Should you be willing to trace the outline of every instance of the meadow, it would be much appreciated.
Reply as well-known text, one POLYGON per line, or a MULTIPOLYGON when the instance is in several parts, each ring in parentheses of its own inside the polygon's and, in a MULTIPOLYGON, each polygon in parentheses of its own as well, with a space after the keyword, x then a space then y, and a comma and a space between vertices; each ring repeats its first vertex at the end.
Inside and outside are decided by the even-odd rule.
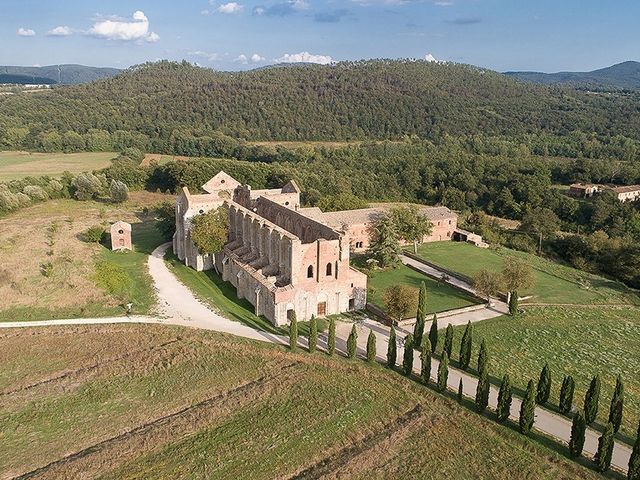
POLYGON ((39 478, 163 478, 218 479, 323 478, 573 478, 594 479, 602 477, 548 448, 472 412, 453 401, 380 366, 322 354, 290 353, 283 348, 214 333, 172 326, 123 324, 10 330, 0 332, 0 439, 0 478, 7 478, 30 473, 39 478))
MULTIPOLYGON (((523 314, 516 317, 504 316, 474 324, 474 365, 482 338, 487 341, 490 359, 490 374, 498 385, 504 374, 509 374, 513 384, 523 390, 531 378, 536 382, 543 366, 548 361, 552 374, 551 404, 557 406, 560 388, 564 375, 572 375, 576 383, 574 406, 582 408, 585 394, 593 375, 599 374, 602 385, 598 421, 600 425, 607 423, 610 401, 617 375, 621 375, 625 385, 625 412, 621 432, 632 442, 636 434, 640 417, 640 379, 637 373, 640 369, 640 309, 631 307, 528 307, 523 314)), ((458 350, 464 327, 455 327, 453 358, 458 359, 458 350)))
POLYGON ((534 282, 533 286, 523 292, 519 292, 520 296, 532 296, 527 303, 589 305, 596 304, 615 305, 630 304, 639 305, 640 301, 637 293, 618 282, 572 268, 535 255, 501 247, 497 249, 482 249, 466 243, 454 242, 434 242, 420 245, 418 249, 418 255, 427 260, 446 269, 471 277, 484 268, 492 271, 501 272, 506 256, 514 256, 522 259, 533 268, 534 282))
POLYGON ((116 154, 112 152, 87 152, 66 154, 62 153, 39 153, 20 151, 0 151, 0 181, 9 181, 31 176, 43 176, 60 177, 64 171, 68 171, 74 174, 101 169, 109 166, 116 154))
POLYGON ((145 261, 153 248, 163 242, 154 225, 154 219, 143 209, 169 197, 163 195, 135 191, 123 205, 100 202, 82 202, 66 199, 50 201, 34 205, 0 218, 0 297, 4 300, 0 310, 0 321, 15 321, 123 315, 126 303, 133 303, 133 313, 151 313, 155 305, 155 297, 145 261), (94 243, 85 243, 82 232, 93 225, 107 226, 120 218, 133 224, 134 252, 113 252, 106 246, 94 243), (96 282, 96 264, 105 261, 115 266, 128 280, 128 291, 114 294, 99 287, 96 282))
POLYGON ((425 282, 427 290, 427 312, 431 314, 468 306, 479 303, 478 300, 444 283, 427 276, 401 264, 396 267, 382 270, 367 269, 364 256, 355 256, 352 261, 354 265, 368 275, 368 294, 367 301, 384 309, 383 294, 387 288, 394 285, 403 284, 419 289, 422 282, 425 282))

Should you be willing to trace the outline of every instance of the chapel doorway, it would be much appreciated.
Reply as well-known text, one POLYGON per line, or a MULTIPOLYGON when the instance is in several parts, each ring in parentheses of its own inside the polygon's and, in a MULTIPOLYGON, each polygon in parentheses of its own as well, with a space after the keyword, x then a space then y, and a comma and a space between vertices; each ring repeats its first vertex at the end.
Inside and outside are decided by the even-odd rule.
POLYGON ((326 310, 327 306, 326 302, 319 302, 317 306, 317 310, 318 316, 325 316, 326 314, 326 310))

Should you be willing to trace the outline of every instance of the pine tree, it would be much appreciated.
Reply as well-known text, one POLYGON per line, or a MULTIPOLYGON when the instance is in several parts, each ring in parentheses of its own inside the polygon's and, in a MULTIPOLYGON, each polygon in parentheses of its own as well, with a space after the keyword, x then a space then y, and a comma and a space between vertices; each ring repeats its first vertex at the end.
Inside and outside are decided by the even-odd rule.
POLYGON ((371 363, 375 362, 376 356, 376 337, 372 330, 370 330, 369 335, 367 341, 367 361, 371 363))
POLYGON ((459 383, 457 397, 457 402, 461 404, 463 400, 463 380, 461 376, 459 383))
POLYGON ((533 426, 535 417, 535 400, 536 390, 534 381, 530 380, 527 387, 526 393, 521 405, 519 421, 519 429, 522 434, 528 435, 533 426))
POLYGON ((447 355, 443 353, 443 355, 438 368, 438 372, 437 387, 440 392, 444 392, 447 388, 448 378, 448 369, 449 359, 447 355))
POLYGON ((497 416, 497 420, 500 424, 504 422, 509 418, 511 409, 512 401, 512 391, 510 383, 510 379, 508 375, 504 375, 499 392, 498 396, 496 412, 497 416))
POLYGON ((357 351, 357 332, 355 323, 353 325, 350 334, 347 340, 347 357, 350 359, 355 359, 357 351))
POLYGON ((335 352, 336 346, 336 324, 334 318, 330 318, 329 321, 328 335, 327 348, 327 352, 329 356, 333 356, 335 352))
POLYGON ((569 444, 569 450, 572 457, 579 457, 582 453, 585 441, 586 423, 583 412, 578 411, 573 419, 571 432, 571 436, 569 444))
POLYGON ((309 326, 308 349, 309 353, 315 353, 317 346, 318 334, 317 321, 314 315, 312 315, 310 321, 309 326))
POLYGON ((638 434, 635 442, 633 448, 630 458, 628 466, 627 480, 640 480, 640 424, 638 430, 638 434))
POLYGON ((585 420, 588 425, 592 424, 596 418, 599 406, 600 386, 600 381, 599 376, 595 375, 592 380, 589 388, 585 395, 584 408, 585 420))
POLYGON ((421 374, 422 382, 426 385, 428 385, 430 381, 431 365, 431 348, 429 339, 425 337, 423 341, 420 358, 421 358, 421 374))
POLYGON ((387 366, 390 368, 394 368, 396 364, 397 360, 397 347, 396 334, 394 326, 392 324, 390 331, 388 346, 387 357, 387 366))
POLYGON ((469 366, 471 358, 472 343, 473 329, 471 322, 469 321, 466 327, 461 341, 460 352, 460 365, 462 369, 466 370, 469 366))
POLYGON ((412 372, 413 368, 414 352, 414 336, 410 333, 405 337, 404 344, 403 367, 403 374, 406 376, 410 376, 412 372))
POLYGON ((608 421, 613 425, 614 433, 618 433, 623 417, 624 395, 624 387, 621 376, 618 375, 614 392, 611 401, 608 421))
POLYGON ((540 373, 540 377, 537 386, 537 390, 536 399, 537 403, 543 405, 548 401, 550 395, 551 387, 551 376, 549 366, 547 362, 540 373))
POLYGON ((605 472, 610 468, 614 444, 614 429, 612 424, 608 423, 603 433, 599 439, 598 445, 598 449, 594 458, 597 470, 601 472, 605 472))
POLYGON ((571 374, 564 377, 561 389, 560 396, 559 406, 560 412, 566 415, 571 411, 572 407, 575 387, 575 383, 571 374))
POLYGON ((480 374, 487 365, 488 359, 488 353, 486 344, 485 339, 483 339, 480 348, 478 358, 478 370, 477 370, 480 374))
POLYGON ((447 353, 447 356, 451 357, 453 344, 453 338, 454 332, 452 324, 448 324, 448 325, 445 332, 445 338, 444 342, 443 351, 447 353))
POLYGON ((421 346, 424 333, 425 324, 426 318, 426 311, 427 307, 426 300, 427 291, 426 290, 426 284, 422 280, 419 293, 418 305, 416 319, 416 323, 414 329, 414 338, 415 346, 421 346))
POLYGON ((438 315, 434 314, 429 334, 429 339, 431 343, 431 350, 434 354, 437 346, 438 338, 438 329, 437 316, 438 315))
POLYGON ((511 316, 515 316, 518 314, 519 302, 518 297, 518 293, 519 292, 515 291, 510 292, 508 307, 509 307, 509 313, 511 316))
POLYGON ((477 413, 483 413, 486 409, 488 405, 489 397, 489 393, 490 385, 488 377, 488 366, 485 362, 480 373, 477 385, 475 402, 476 406, 477 413))
POLYGON ((294 352, 297 348, 298 338, 298 333, 297 318, 294 310, 291 315, 289 331, 289 342, 290 350, 294 352))

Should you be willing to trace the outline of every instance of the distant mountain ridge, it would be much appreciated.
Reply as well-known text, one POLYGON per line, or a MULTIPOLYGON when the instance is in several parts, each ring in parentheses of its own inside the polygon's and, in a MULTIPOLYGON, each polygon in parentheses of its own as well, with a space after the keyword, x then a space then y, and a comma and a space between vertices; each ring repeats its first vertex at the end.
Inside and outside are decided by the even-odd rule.
POLYGON ((121 72, 121 70, 115 68, 101 67, 94 67, 72 64, 64 64, 39 67, 9 66, 0 66, 0 83, 23 84, 74 85, 88 83, 97 80, 112 77, 121 72))
POLYGON ((514 71, 503 73, 506 75, 521 80, 548 85, 564 85, 579 88, 591 88, 636 90, 640 89, 640 62, 632 61, 626 61, 612 66, 588 72, 564 72, 550 73, 532 72, 524 71, 520 72, 514 71))

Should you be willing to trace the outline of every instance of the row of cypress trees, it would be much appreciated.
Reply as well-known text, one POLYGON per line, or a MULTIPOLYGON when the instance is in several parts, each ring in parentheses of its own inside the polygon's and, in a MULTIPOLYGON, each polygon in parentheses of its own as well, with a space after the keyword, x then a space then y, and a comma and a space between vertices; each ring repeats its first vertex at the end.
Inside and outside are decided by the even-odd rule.
MULTIPOLYGON (((420 379, 426 385, 430 384, 432 358, 438 338, 437 321, 435 315, 427 338, 420 329, 404 338, 404 352, 401 373, 409 377, 413 371, 414 349, 420 347, 421 372, 420 379)), ((605 472, 610 468, 615 441, 614 437, 621 425, 623 415, 624 395, 624 383, 618 375, 610 406, 608 423, 599 439, 597 452, 593 459, 599 472, 605 472)), ((595 375, 585 396, 583 409, 573 416, 569 451, 575 459, 582 454, 585 442, 587 426, 595 421, 599 407, 600 387, 600 377, 595 375)), ((518 424, 520 432, 525 435, 529 434, 534 425, 536 404, 545 405, 549 400, 552 383, 550 368, 547 362, 541 370, 537 385, 533 380, 529 380, 520 410, 518 424)), ((488 371, 489 357, 486 341, 482 339, 477 361, 478 380, 475 399, 476 411, 481 414, 486 411, 489 401, 490 384, 488 371)), ((452 348, 453 332, 450 324, 446 331, 443 351, 437 372, 436 389, 441 392, 447 391, 450 353, 452 348)), ((505 423, 510 416, 513 397, 509 375, 504 375, 499 390, 496 409, 496 418, 499 423, 505 423)), ((562 413, 569 414, 572 408, 575 386, 572 376, 568 375, 563 378, 560 395, 559 408, 562 413)), ((469 321, 465 330, 460 350, 460 366, 467 370, 470 364, 472 341, 472 326, 469 321)), ((628 469, 628 480, 640 480, 640 426, 630 459, 628 469)), ((397 334, 392 324, 390 332, 386 363, 389 368, 395 368, 397 361, 397 334)), ((313 354, 317 349, 318 332, 316 317, 312 316, 309 327, 308 351, 313 354)), ((356 359, 358 334, 354 323, 347 341, 347 358, 356 359)), ((328 332, 327 353, 334 356, 336 343, 336 330, 335 319, 330 318, 328 332)), ((372 363, 376 361, 376 337, 371 329, 367 340, 366 361, 372 363)), ((289 341, 291 351, 297 350, 298 336, 297 318, 294 312, 291 319, 289 341)), ((463 397, 463 382, 460 378, 457 395, 459 403, 463 397)))

